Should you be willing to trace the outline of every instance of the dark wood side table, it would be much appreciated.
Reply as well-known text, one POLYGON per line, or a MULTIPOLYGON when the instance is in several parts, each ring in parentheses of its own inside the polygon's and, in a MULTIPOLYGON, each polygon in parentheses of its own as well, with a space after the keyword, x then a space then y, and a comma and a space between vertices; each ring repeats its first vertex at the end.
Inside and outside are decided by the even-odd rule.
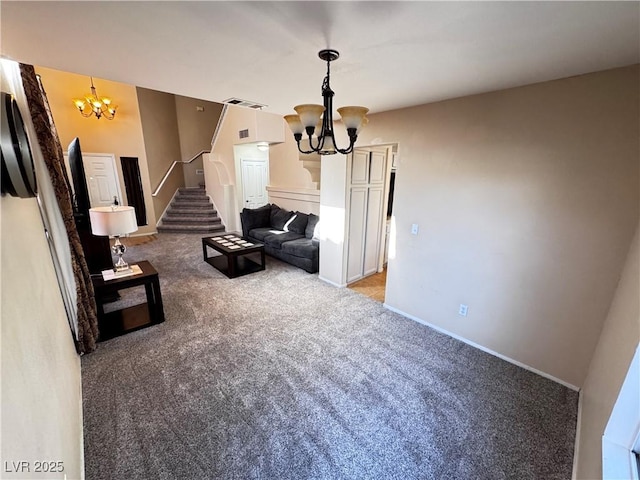
POLYGON ((158 273, 148 261, 136 262, 142 271, 142 274, 135 275, 104 281, 102 276, 92 277, 98 312, 99 334, 99 341, 103 341, 129 332, 164 322, 164 313, 158 273), (145 285, 147 302, 107 313, 104 312, 104 303, 120 290, 145 285))

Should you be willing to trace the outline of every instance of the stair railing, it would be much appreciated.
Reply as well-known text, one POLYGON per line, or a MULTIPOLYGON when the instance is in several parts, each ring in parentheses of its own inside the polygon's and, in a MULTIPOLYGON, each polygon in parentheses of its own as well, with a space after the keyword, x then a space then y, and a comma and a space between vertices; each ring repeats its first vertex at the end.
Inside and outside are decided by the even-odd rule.
POLYGON ((201 156, 210 153, 214 146, 217 140, 220 129, 227 110, 228 105, 224 104, 215 129, 214 132, 211 143, 212 143, 212 149, 210 150, 203 150, 198 153, 190 159, 186 161, 174 161, 166 172, 157 188, 156 188, 152 194, 152 197, 157 197, 164 184, 170 175, 177 164, 187 164, 191 163, 201 156))
POLYGON ((170 175, 177 164, 187 164, 191 163, 204 154, 210 153, 210 150, 202 150, 190 159, 186 161, 174 161, 169 168, 163 177, 159 185, 152 194, 153 197, 156 197, 159 193, 167 179, 170 175))

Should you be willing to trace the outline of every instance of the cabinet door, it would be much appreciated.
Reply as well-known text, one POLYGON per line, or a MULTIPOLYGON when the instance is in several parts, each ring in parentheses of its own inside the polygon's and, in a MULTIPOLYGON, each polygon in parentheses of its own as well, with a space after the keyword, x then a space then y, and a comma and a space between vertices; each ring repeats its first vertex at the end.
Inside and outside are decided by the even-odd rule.
POLYGON ((369 163, 369 153, 355 150, 352 155, 351 182, 352 185, 365 185, 368 183, 369 163))
POLYGON ((367 187, 351 187, 349 211, 348 249, 347 272, 347 282, 352 282, 362 277, 363 267, 364 245, 364 240, 366 223, 367 203, 367 187))
POLYGON ((386 152, 371 152, 370 167, 369 183, 373 185, 384 185, 385 176, 386 170, 386 152))
POLYGON ((370 187, 368 194, 364 247, 363 276, 372 274, 377 272, 380 249, 380 240, 382 228, 382 218, 381 213, 384 201, 384 191, 383 187, 370 187))

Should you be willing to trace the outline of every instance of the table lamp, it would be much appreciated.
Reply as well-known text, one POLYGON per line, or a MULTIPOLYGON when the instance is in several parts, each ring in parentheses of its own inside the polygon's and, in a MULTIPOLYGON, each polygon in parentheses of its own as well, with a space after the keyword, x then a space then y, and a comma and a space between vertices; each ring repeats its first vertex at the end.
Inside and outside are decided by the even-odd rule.
POLYGON ((115 237, 115 243, 111 248, 113 253, 119 257, 117 262, 114 266, 114 270, 116 274, 123 274, 131 271, 129 266, 122 258, 126 250, 125 246, 120 243, 119 236, 134 232, 138 229, 134 208, 129 206, 121 206, 113 205, 111 206, 90 208, 89 213, 92 233, 97 236, 111 236, 115 237))

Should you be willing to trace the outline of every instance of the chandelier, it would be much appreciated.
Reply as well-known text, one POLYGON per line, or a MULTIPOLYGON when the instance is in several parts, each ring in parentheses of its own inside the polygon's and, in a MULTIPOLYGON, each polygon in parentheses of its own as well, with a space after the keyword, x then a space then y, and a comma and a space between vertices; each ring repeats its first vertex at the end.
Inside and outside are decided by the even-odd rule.
POLYGON ((89 117, 95 115, 97 119, 104 117, 111 121, 115 117, 117 106, 112 106, 112 102, 110 98, 106 97, 99 97, 94 86, 92 76, 91 79, 91 94, 86 95, 84 99, 74 99, 73 101, 83 117, 89 117))
POLYGON ((330 86, 330 63, 339 58, 339 52, 328 49, 319 51, 318 56, 327 63, 327 72, 322 85, 323 105, 311 104, 299 105, 293 108, 297 114, 288 115, 284 117, 293 133, 299 150, 303 154, 317 153, 321 155, 330 155, 338 152, 345 155, 352 152, 360 128, 369 121, 365 116, 369 108, 357 106, 345 106, 337 109, 346 128, 349 139, 349 145, 345 150, 337 147, 333 130, 332 101, 334 94, 330 86), (301 141, 304 133, 308 134, 309 144, 309 150, 304 150, 301 146, 301 141))

